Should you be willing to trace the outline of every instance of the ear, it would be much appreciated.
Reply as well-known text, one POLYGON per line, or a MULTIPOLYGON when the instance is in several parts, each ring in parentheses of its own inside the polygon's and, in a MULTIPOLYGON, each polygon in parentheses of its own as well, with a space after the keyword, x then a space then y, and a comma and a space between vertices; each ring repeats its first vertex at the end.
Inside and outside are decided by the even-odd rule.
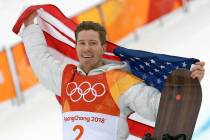
POLYGON ((104 53, 106 51, 107 45, 106 43, 102 45, 103 51, 104 53))
POLYGON ((77 51, 77 43, 76 41, 75 48, 77 51))

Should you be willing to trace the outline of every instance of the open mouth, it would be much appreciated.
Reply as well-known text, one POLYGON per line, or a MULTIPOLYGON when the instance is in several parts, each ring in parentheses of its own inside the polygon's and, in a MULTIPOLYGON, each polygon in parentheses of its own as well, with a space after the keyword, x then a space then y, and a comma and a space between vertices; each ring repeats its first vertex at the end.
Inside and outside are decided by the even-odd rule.
POLYGON ((93 58, 93 56, 91 55, 82 55, 83 58, 93 58))
POLYGON ((82 58, 93 58, 90 56, 85 56, 82 58))

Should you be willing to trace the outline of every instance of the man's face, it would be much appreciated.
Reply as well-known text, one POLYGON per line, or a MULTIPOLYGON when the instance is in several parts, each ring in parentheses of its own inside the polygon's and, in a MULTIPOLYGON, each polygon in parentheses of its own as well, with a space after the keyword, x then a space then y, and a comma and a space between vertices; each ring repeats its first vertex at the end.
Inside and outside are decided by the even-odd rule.
POLYGON ((83 30, 78 33, 76 48, 77 53, 80 63, 81 67, 87 72, 104 64, 102 62, 102 57, 105 47, 105 45, 101 45, 101 43, 99 37, 99 33, 93 30, 83 30))

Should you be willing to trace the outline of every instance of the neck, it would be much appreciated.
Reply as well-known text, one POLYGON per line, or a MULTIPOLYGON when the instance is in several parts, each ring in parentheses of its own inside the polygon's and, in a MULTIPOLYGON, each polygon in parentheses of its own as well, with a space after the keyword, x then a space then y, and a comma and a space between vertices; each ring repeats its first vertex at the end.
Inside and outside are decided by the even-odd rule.
POLYGON ((90 73, 88 72, 94 69, 99 68, 99 67, 104 65, 104 63, 102 62, 98 63, 97 65, 91 66, 84 66, 80 65, 80 67, 86 74, 90 73))

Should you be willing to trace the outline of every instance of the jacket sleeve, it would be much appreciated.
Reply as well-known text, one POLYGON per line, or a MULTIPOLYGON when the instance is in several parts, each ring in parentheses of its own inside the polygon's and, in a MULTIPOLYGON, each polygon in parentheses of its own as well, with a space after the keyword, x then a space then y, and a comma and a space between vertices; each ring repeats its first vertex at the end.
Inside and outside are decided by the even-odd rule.
POLYGON ((57 60, 49 53, 46 42, 44 38, 44 35, 38 25, 32 24, 25 28, 21 35, 25 48, 28 57, 33 70, 36 75, 41 83, 50 90, 56 94, 60 96, 61 84, 62 78, 62 74, 66 64, 63 63, 57 60))
POLYGON ((144 118, 152 121, 156 121, 161 93, 156 89, 143 83, 139 83, 141 84, 137 84, 128 89, 119 99, 120 116, 120 120, 118 124, 118 140, 126 140, 126 137, 127 139, 129 133, 128 128, 127 121, 127 117, 130 113, 135 112, 142 117, 144 117, 144 118))

